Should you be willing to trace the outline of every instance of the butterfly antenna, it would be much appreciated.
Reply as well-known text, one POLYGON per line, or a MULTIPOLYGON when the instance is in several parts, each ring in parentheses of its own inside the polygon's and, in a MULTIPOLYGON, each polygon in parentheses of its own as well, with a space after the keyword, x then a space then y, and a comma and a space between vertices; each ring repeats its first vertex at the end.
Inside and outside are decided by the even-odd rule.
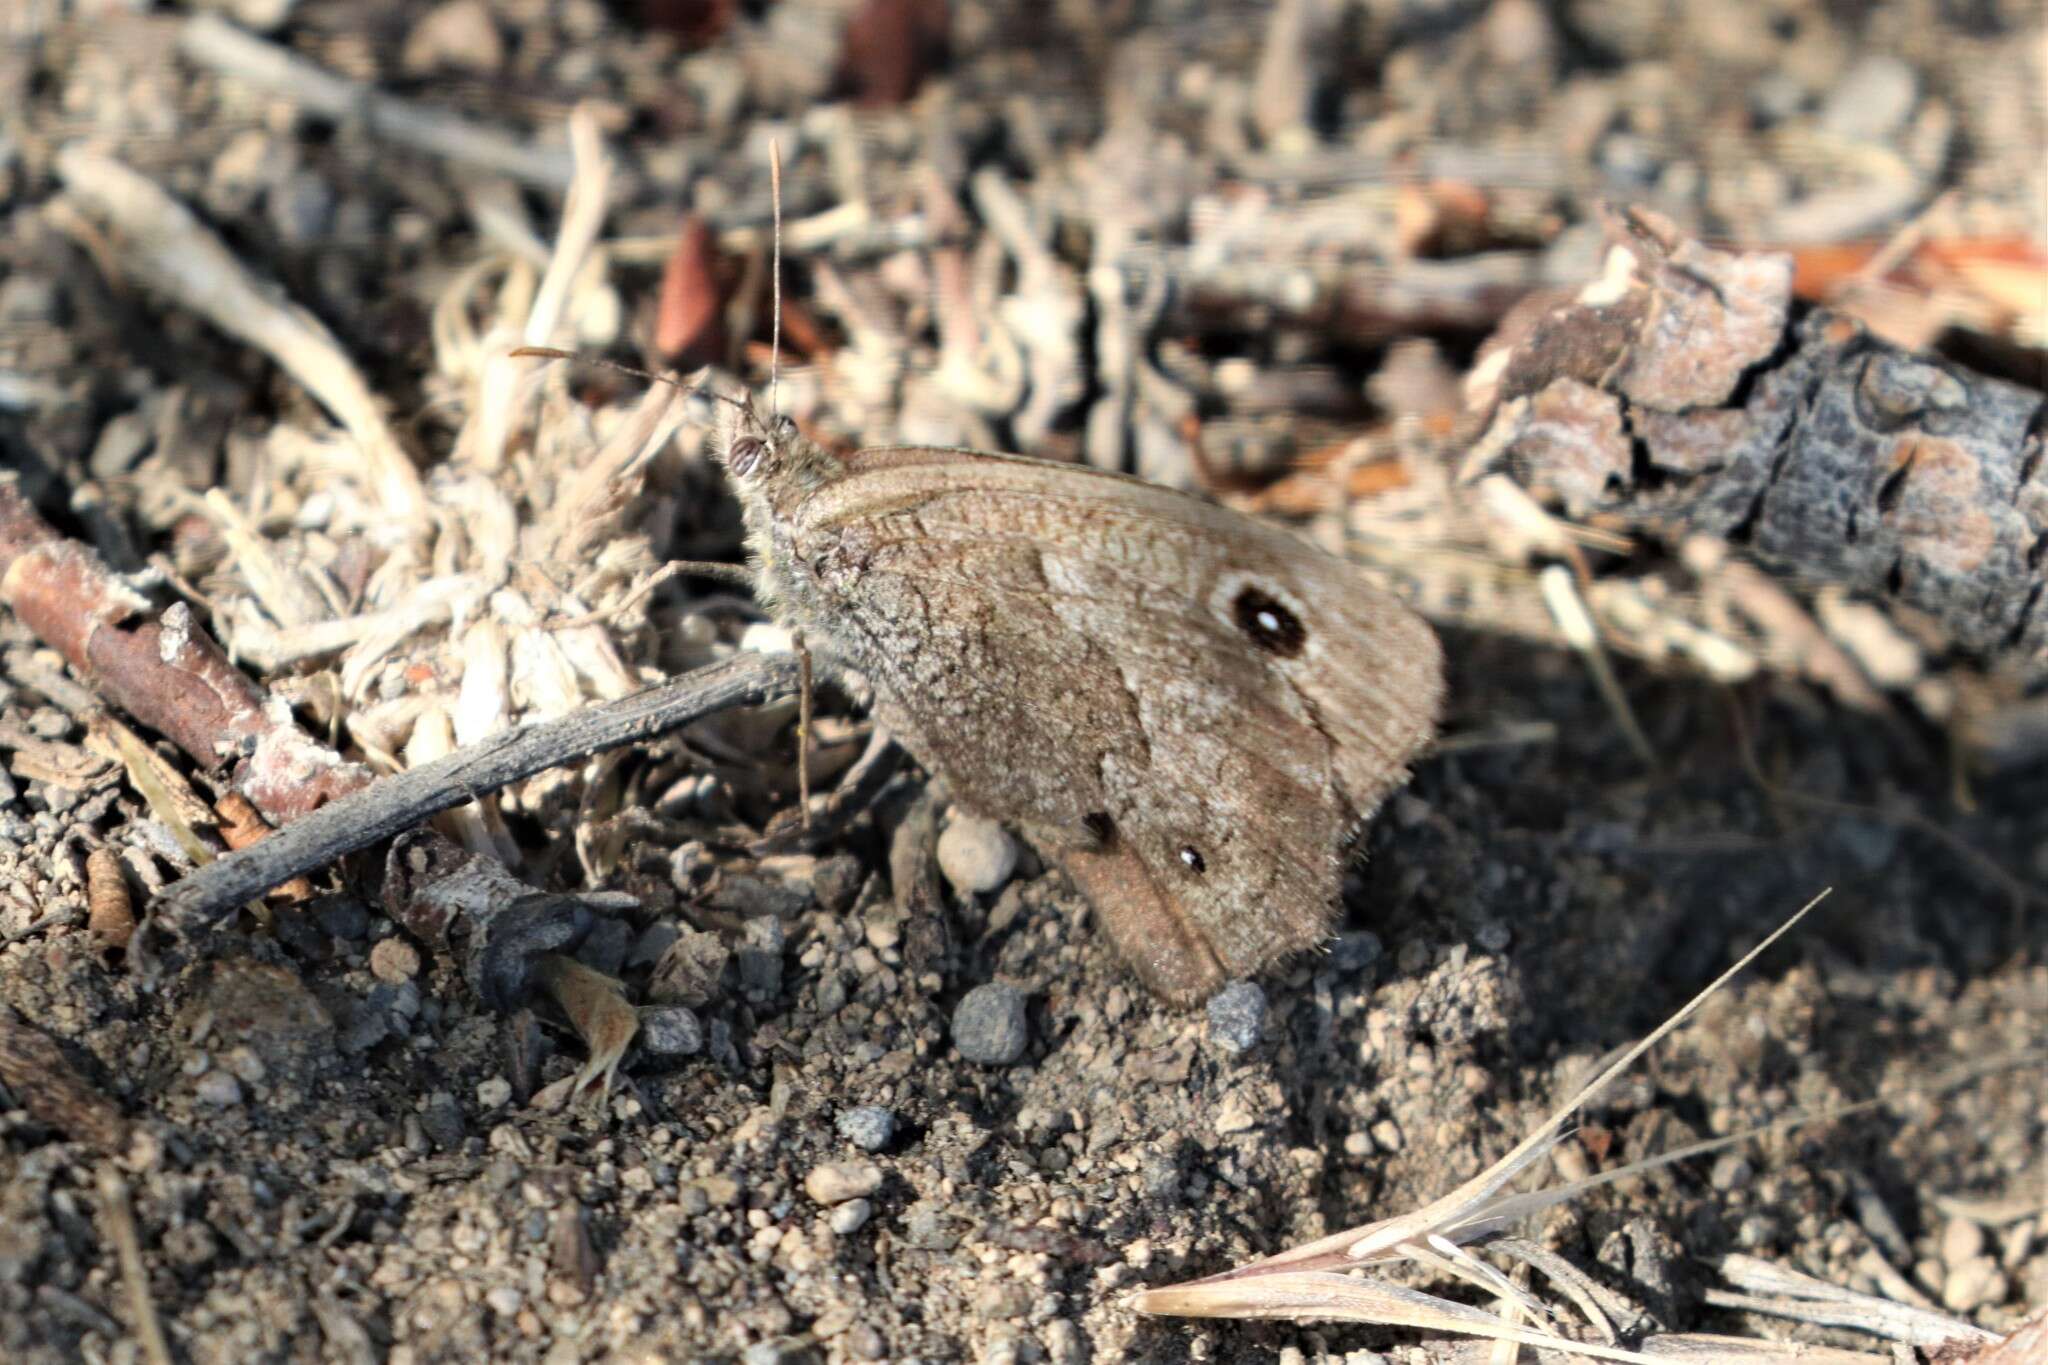
POLYGON ((772 292, 770 401, 771 405, 771 420, 779 415, 779 343, 782 320, 782 271, 781 267, 782 231, 781 159, 778 141, 771 140, 769 147, 771 184, 772 244, 771 286, 772 292))
POLYGON ((654 382, 667 384, 687 394, 698 395, 747 411, 746 407, 738 399, 717 392, 701 384, 689 383, 673 373, 652 371, 600 356, 551 347, 537 346, 520 346, 509 351, 510 356, 562 360, 599 367, 654 382))

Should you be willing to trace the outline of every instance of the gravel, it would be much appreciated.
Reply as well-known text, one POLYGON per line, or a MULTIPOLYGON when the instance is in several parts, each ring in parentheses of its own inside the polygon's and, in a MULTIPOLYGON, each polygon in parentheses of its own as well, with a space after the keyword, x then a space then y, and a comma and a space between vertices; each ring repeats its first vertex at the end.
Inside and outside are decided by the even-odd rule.
POLYGON ((1023 1057, 1029 1037, 1025 994, 1008 983, 993 982, 980 985, 965 993, 952 1014, 951 1036, 961 1056, 972 1063, 994 1066, 1008 1066, 1023 1057))
POLYGON ((937 860, 943 876, 958 896, 988 895, 998 890, 1013 876, 1020 857, 1016 841, 999 823, 978 817, 956 813, 937 841, 937 860))
POLYGON ((838 1132, 857 1147, 870 1152, 884 1151, 893 1139, 896 1125, 895 1114, 887 1107, 876 1105, 865 1105, 842 1111, 834 1121, 838 1132))
POLYGON ((832 1162, 816 1166, 805 1176, 804 1191, 817 1203, 829 1207, 873 1194, 882 1185, 883 1173, 877 1165, 864 1162, 832 1162))
POLYGON ((1209 1037, 1212 1044, 1227 1054, 1238 1055, 1248 1052, 1260 1042, 1267 1009, 1267 999, 1264 990, 1252 981, 1231 982, 1207 1001, 1209 1037))

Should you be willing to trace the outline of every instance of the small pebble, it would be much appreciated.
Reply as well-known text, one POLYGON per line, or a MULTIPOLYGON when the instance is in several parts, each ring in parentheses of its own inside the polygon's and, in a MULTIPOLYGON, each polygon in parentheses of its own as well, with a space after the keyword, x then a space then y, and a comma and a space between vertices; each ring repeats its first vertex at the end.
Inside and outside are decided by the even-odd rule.
POLYGON ((315 904, 313 915, 316 922, 325 933, 337 939, 354 940, 363 938, 368 933, 369 919, 367 909, 361 901, 354 896, 336 895, 323 898, 315 904))
POLYGON ((831 1230, 837 1235, 846 1236, 856 1232, 869 1221, 872 1213, 872 1203, 866 1198, 854 1198, 834 1208, 828 1219, 831 1230))
POLYGON ((1016 842, 999 823, 957 812, 937 842, 936 856, 942 874, 958 895, 963 897, 993 893, 1008 881, 1016 869, 1019 854, 1016 842))
POLYGON ((513 1093, 511 1083, 505 1077, 493 1077, 477 1085, 476 1092, 477 1103, 488 1109, 494 1109, 509 1103, 513 1093))
POLYGON ((1076 1323, 1066 1318, 1056 1318, 1044 1326, 1041 1335, 1047 1359, 1051 1365, 1086 1365, 1091 1356, 1088 1344, 1076 1323))
POLYGON ((624 920, 607 916, 598 916, 575 953, 577 960, 603 974, 616 977, 622 973, 626 957, 634 942, 635 932, 624 920))
POLYGON ((388 1011, 375 1002, 366 1000, 356 1002, 338 1039, 338 1045, 345 1054, 365 1053, 389 1036, 392 1030, 388 1011))
POLYGON ((503 66, 506 56, 505 40, 495 24, 488 6, 479 0, 449 0, 425 12, 414 25, 401 50, 400 67, 408 76, 423 76, 444 69, 489 77, 503 66))
POLYGON ((395 936, 381 940, 373 946, 369 954, 369 964, 372 974, 380 981, 394 985, 404 983, 416 975, 421 965, 418 950, 405 939, 395 936))
POLYGON ((204 1075, 195 1083, 195 1093, 201 1101, 214 1106, 224 1108, 238 1106, 243 1102, 242 1084, 230 1073, 220 1070, 211 1070, 204 1075))
POLYGON ((780 919, 770 914, 746 920, 737 959, 740 984, 749 995, 771 997, 780 992, 783 973, 782 955, 786 940, 786 932, 780 919))
POLYGON ((703 1050, 705 1040, 703 1027, 696 1014, 684 1005, 669 1005, 646 1008, 641 1011, 639 1041, 641 1047, 650 1054, 665 1058, 682 1058, 696 1055, 703 1050))
POLYGON ((984 1065, 1007 1066, 1022 1058, 1028 1041, 1028 1026, 1025 995, 1017 987, 996 981, 975 987, 964 995, 953 1012, 950 1035, 963 1059, 984 1065))
POLYGON ((1829 134, 1849 141, 1882 142, 1893 138, 1911 114, 1918 99, 1918 78, 1911 66, 1894 56, 1880 54, 1864 57, 1834 82, 1817 116, 1820 128, 1829 134))
POLYGON ((838 1162, 822 1164, 812 1169, 803 1182, 805 1190, 815 1202, 829 1207, 872 1194, 879 1188, 884 1176, 880 1168, 870 1163, 838 1162))
POLYGON ((1940 1259, 1947 1267, 1956 1268, 1983 1255, 1986 1241, 1982 1226, 1966 1218, 1950 1218, 1944 1227, 1939 1246, 1940 1259))
POLYGON ((466 1134, 460 1106, 451 1092, 437 1090, 426 1097, 420 1116, 423 1129, 435 1145, 444 1150, 458 1147, 466 1134))
POLYGON ((625 965, 628 969, 651 968, 658 963, 679 936, 679 928, 669 921, 656 921, 645 928, 635 940, 626 957, 625 965))
POLYGON ((1943 1281, 1941 1299, 1944 1307, 1957 1314, 1966 1314, 1988 1305, 2003 1302, 2009 1291, 2009 1282, 1990 1256, 1979 1256, 1950 1270, 1943 1281))
POLYGON ((1710 1175, 1710 1183, 1715 1190, 1728 1191, 1743 1188, 1749 1184, 1753 1176, 1753 1168, 1747 1158, 1736 1152, 1724 1152, 1715 1162, 1710 1175))
POLYGON ((893 1138, 895 1129, 895 1117, 891 1109, 876 1105, 865 1105, 840 1112, 835 1121, 838 1132, 854 1145, 870 1152, 879 1152, 887 1148, 893 1138))
POLYGON ((1207 1009, 1210 1042, 1225 1053, 1239 1055, 1249 1051, 1260 1042, 1267 1006, 1266 994, 1255 982, 1237 981, 1229 984, 1209 999, 1207 1009))

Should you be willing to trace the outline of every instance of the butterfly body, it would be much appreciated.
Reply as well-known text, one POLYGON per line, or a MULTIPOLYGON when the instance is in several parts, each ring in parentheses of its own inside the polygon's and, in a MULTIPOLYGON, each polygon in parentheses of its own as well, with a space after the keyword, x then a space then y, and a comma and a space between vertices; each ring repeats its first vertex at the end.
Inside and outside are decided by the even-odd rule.
POLYGON ((1426 624, 1344 562, 1267 525, 1170 489, 1081 467, 932 447, 883 447, 839 459, 781 424, 765 430, 750 422, 724 446, 743 503, 765 602, 812 645, 854 667, 875 685, 879 721, 966 806, 1019 827, 1069 871, 1146 984, 1174 1001, 1193 1000, 1327 934, 1348 840, 1431 739, 1443 689, 1441 650, 1426 624))

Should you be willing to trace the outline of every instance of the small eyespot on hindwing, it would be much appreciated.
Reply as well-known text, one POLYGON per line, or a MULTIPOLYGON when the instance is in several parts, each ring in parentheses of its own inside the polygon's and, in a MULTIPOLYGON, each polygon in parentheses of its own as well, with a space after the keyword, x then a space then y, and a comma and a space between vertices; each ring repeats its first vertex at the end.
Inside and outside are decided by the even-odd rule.
POLYGON ((1307 629, 1295 612, 1271 595, 1254 586, 1241 587, 1231 602, 1232 616, 1237 626, 1261 649, 1282 657, 1291 658, 1300 655, 1306 643, 1307 629))
POLYGON ((1083 826, 1097 844, 1106 846, 1114 839, 1116 832, 1114 821, 1106 812, 1089 812, 1083 819, 1083 826))
POLYGON ((1182 845, 1178 851, 1179 860, 1190 872, 1199 875, 1206 871, 1206 862, 1199 850, 1192 845, 1182 845))

